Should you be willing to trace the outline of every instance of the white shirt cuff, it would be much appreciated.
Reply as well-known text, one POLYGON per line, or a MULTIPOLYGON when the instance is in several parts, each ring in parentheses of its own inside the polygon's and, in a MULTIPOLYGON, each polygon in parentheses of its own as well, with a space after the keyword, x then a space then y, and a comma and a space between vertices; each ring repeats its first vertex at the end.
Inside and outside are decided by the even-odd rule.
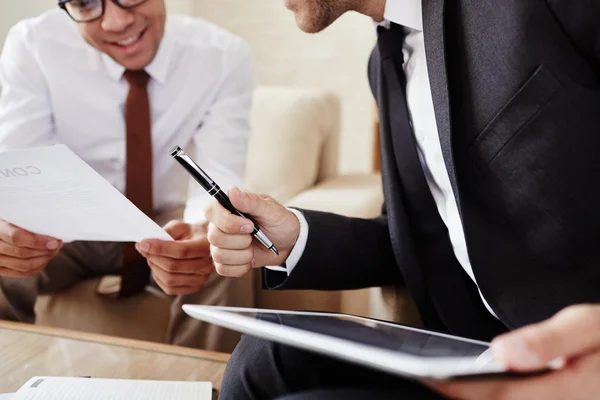
POLYGON ((305 218, 299 210, 288 208, 298 219, 300 224, 300 229, 299 236, 294 247, 285 262, 285 266, 265 266, 269 269, 275 271, 287 272, 288 277, 289 276, 302 257, 304 251, 307 243, 309 227, 305 218))

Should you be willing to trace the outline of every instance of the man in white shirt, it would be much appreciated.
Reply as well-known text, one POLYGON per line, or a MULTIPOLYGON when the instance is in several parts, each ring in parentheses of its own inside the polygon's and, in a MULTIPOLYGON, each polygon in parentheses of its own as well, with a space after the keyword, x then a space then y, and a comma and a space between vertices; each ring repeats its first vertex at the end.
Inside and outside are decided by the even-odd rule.
POLYGON ((0 318, 32 322, 35 318, 33 307, 38 294, 63 290, 86 278, 108 275, 98 287, 98 294, 111 297, 126 297, 140 293, 150 281, 150 269, 154 281, 167 295, 175 295, 168 341, 176 344, 225 351, 231 350, 239 338, 236 333, 197 322, 183 315, 180 304, 192 303, 249 306, 253 304, 252 279, 237 283, 216 274, 210 257, 203 208, 210 197, 195 185, 188 195, 189 175, 170 158, 169 151, 175 144, 184 147, 224 187, 241 184, 244 174, 248 139, 250 134, 249 117, 254 81, 253 60, 248 46, 239 38, 203 20, 177 16, 166 16, 164 0, 60 0, 58 9, 19 23, 9 32, 0 61, 0 151, 61 143, 68 146, 142 210, 164 226, 175 242, 146 240, 136 244, 75 242, 70 244, 22 230, 6 221, 0 221, 0 318))
POLYGON ((369 221, 306 210, 289 210, 272 200, 234 189, 228 194, 235 207, 254 218, 281 253, 278 257, 266 253, 245 234, 252 224, 213 202, 205 211, 210 222, 208 236, 217 271, 224 276, 241 276, 253 267, 280 265, 263 270, 263 282, 267 288, 337 290, 386 285, 405 285, 414 297, 426 328, 482 340, 494 340, 492 349, 499 362, 514 370, 539 370, 558 357, 566 361, 563 367, 544 376, 511 380, 496 379, 457 383, 429 383, 429 388, 389 375, 263 340, 244 337, 231 358, 223 383, 223 399, 283 398, 288 399, 438 399, 441 393, 455 399, 595 399, 600 385, 596 378, 600 372, 600 305, 600 297, 598 189, 600 133, 600 3, 595 0, 574 3, 566 0, 499 1, 495 0, 285 0, 301 29, 318 33, 347 11, 358 11, 376 21, 379 42, 369 61, 369 79, 380 110, 385 205, 382 216, 369 221))

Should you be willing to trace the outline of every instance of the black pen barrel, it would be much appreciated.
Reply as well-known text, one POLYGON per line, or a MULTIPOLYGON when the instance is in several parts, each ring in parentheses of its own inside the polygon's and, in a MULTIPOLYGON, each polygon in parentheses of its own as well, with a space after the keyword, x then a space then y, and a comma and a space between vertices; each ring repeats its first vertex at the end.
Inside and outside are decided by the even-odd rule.
MULTIPOLYGON (((173 158, 182 165, 195 180, 213 197, 225 208, 233 214, 243 217, 252 221, 254 226, 253 235, 259 234, 260 230, 257 224, 250 218, 236 209, 232 204, 228 196, 221 189, 184 151, 179 146, 175 146, 170 153, 173 158)), ((267 237, 261 239, 261 242, 270 243, 267 237)), ((269 243, 264 245, 269 248, 269 243)))
POLYGON ((212 189, 211 184, 212 182, 202 179, 202 177, 198 175, 198 171, 194 168, 194 166, 185 161, 182 157, 178 156, 174 156, 174 157, 188 172, 206 191, 210 191, 212 189))

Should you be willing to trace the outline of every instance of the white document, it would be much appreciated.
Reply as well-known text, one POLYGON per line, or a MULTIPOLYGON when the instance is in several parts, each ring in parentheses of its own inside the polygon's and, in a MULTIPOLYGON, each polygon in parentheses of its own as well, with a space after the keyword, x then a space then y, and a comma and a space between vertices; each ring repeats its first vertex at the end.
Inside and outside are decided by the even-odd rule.
POLYGON ((14 396, 14 393, 8 393, 4 394, 0 394, 0 400, 12 400, 14 396))
POLYGON ((128 380, 58 377, 34 377, 21 387, 11 400, 140 400, 212 400, 212 382, 183 382, 128 380))
POLYGON ((82 160, 65 145, 51 146, 4 152, 0 152, 0 218, 29 231, 61 239, 65 242, 77 241, 103 241, 136 242, 145 239, 173 240, 164 230, 148 217, 99 174, 82 160))

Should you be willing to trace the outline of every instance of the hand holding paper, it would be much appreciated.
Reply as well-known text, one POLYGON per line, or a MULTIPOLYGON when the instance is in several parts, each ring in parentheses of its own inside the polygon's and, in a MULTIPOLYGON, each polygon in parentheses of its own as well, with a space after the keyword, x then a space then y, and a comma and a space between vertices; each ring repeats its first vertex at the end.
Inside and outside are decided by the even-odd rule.
POLYGON ((173 239, 165 231, 136 207, 107 181, 64 145, 5 152, 0 152, 0 218, 15 226, 40 235, 45 235, 66 242, 77 240, 135 242, 150 238, 172 241, 173 239))
POLYGON ((59 252, 62 247, 63 243, 59 240, 43 235, 37 235, 17 227, 5 221, 0 219, 0 276, 17 277, 25 277, 34 275, 42 270, 59 252))
POLYGON ((189 224, 182 221, 172 221, 166 225, 165 230, 176 240, 170 242, 154 239, 148 239, 136 244, 136 249, 146 258, 151 269, 156 283, 169 295, 184 295, 198 292, 204 285, 215 268, 210 253, 210 247, 207 238, 207 231, 208 221, 193 224, 189 224))

